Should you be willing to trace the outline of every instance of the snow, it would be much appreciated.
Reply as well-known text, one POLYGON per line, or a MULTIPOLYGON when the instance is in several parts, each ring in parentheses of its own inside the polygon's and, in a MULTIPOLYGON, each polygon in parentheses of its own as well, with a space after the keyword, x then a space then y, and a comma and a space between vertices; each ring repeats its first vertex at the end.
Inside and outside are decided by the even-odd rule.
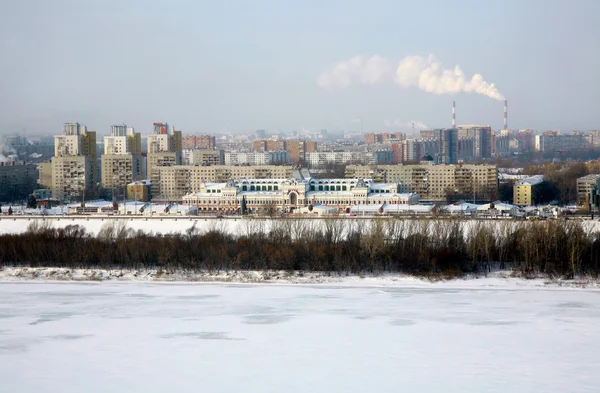
MULTIPOLYGON (((183 215, 159 216, 155 213, 154 217, 140 215, 136 216, 115 217, 101 216, 48 216, 43 219, 39 217, 17 216, 0 216, 0 234, 25 232, 32 222, 46 222, 54 228, 63 228, 69 225, 82 225, 88 233, 97 234, 104 225, 124 225, 136 232, 140 230, 148 233, 159 234, 186 233, 191 227, 195 227, 200 234, 212 230, 217 230, 236 235, 244 235, 258 231, 268 232, 271 228, 281 226, 287 229, 286 225, 287 219, 249 218, 234 217, 220 218, 213 216, 187 216, 183 215)), ((367 234, 375 219, 368 217, 343 217, 328 219, 322 219, 315 217, 310 218, 294 218, 290 220, 301 220, 306 229, 323 229, 327 220, 333 220, 337 223, 342 234, 346 233, 351 230, 360 230, 367 234)), ((416 220, 409 218, 400 220, 390 217, 382 217, 378 220, 395 220, 402 227, 404 231, 413 230, 421 225, 427 225, 430 229, 431 233, 435 233, 437 225, 447 222, 442 219, 426 220, 416 220)), ((479 224, 502 225, 525 225, 525 221, 507 220, 467 220, 461 221, 466 235, 479 224)), ((585 220, 581 222, 586 231, 600 231, 600 221, 585 220)), ((379 206, 367 205, 355 210, 357 214, 364 214, 363 207, 379 208, 379 206)), ((404 210, 408 205, 390 205, 392 210, 400 206, 404 210)), ((410 205, 412 211, 414 206, 410 205)))
POLYGON ((376 287, 317 285, 215 285, 136 283, 59 283, 3 282, 0 291, 0 392, 193 392, 399 392, 596 392, 600 382, 600 296, 598 291, 580 289, 502 288, 475 287, 460 289, 442 283, 429 286, 376 287))

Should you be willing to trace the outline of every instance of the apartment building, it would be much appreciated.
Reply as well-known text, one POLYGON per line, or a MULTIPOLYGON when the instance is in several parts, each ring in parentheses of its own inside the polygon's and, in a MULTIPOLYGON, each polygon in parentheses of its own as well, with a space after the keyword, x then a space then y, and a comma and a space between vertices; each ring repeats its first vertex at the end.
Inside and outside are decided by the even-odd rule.
POLYGON ((109 136, 104 137, 104 153, 101 158, 101 172, 102 186, 109 189, 120 188, 124 188, 128 184, 141 178, 142 174, 141 134, 135 132, 134 128, 123 125, 112 125, 109 136))
POLYGON ((0 201, 7 202, 22 200, 26 200, 29 195, 37 188, 38 170, 36 164, 26 164, 21 161, 12 161, 4 162, 0 161, 0 201))
POLYGON ((544 181, 543 175, 537 175, 517 181, 513 187, 513 204, 517 206, 528 206, 535 205, 540 203, 538 192, 540 187, 544 181))
POLYGON ((190 136, 182 136, 182 149, 199 149, 214 150, 216 145, 216 140, 215 136, 207 135, 194 135, 190 136))
POLYGON ((147 174, 151 174, 153 167, 160 166, 182 165, 183 161, 182 154, 182 135, 181 131, 175 131, 173 126, 171 126, 167 123, 153 123, 154 129, 153 133, 147 136, 148 145, 147 160, 147 174))
POLYGON ((181 165, 180 166, 160 167, 153 167, 151 175, 151 190, 152 198, 163 200, 180 200, 183 195, 200 190, 201 184, 207 182, 214 182, 221 183, 233 179, 241 179, 245 178, 262 179, 274 178, 281 179, 287 179, 292 177, 293 166, 258 165, 256 166, 245 166, 225 165, 203 166, 181 165))
POLYGON ((491 127, 485 126, 465 125, 458 128, 458 158, 463 160, 489 158, 492 156, 493 148, 493 141, 491 127))
POLYGON ((297 164, 306 161, 307 159, 306 155, 317 151, 317 142, 307 141, 277 141, 259 140, 253 142, 253 151, 258 152, 283 151, 287 151, 290 156, 290 162, 293 164, 297 164))
POLYGON ((343 152, 318 152, 308 153, 306 156, 306 161, 310 166, 315 167, 324 166, 330 164, 354 164, 356 163, 367 164, 376 162, 374 152, 357 152, 345 151, 343 152))
POLYGON ((437 150, 425 153, 432 156, 437 164, 454 164, 458 162, 459 156, 459 130, 454 128, 450 129, 446 129, 424 130, 420 131, 420 141, 435 142, 437 143, 428 145, 429 148, 436 147, 437 150))
POLYGON ((497 194, 498 180, 497 166, 493 165, 436 165, 421 164, 417 165, 350 165, 346 167, 346 178, 365 178, 372 179, 376 182, 391 183, 398 183, 400 192, 414 192, 419 194, 422 201, 473 200, 480 201, 494 200, 497 194))
POLYGON ((182 154, 183 160, 183 165, 223 165, 225 162, 225 154, 224 150, 219 150, 189 149, 183 149, 182 154))
POLYGON ((577 204, 581 206, 587 206, 590 202, 590 196, 592 192, 595 193, 600 190, 600 174, 591 174, 578 178, 576 182, 577 186, 577 204))
POLYGON ((52 191, 53 199, 60 200, 80 198, 84 195, 85 191, 95 187, 98 181, 98 165, 96 157, 96 132, 88 131, 86 126, 75 123, 65 123, 63 126, 63 133, 54 137, 55 143, 55 155, 52 159, 52 191))
POLYGON ((39 172, 38 184, 43 187, 48 189, 52 189, 52 164, 51 160, 46 162, 43 162, 38 165, 38 174, 39 172))
POLYGON ((224 156, 224 165, 265 165, 286 164, 290 163, 290 153, 286 151, 272 151, 268 152, 226 152, 224 156))
POLYGON ((579 133, 573 133, 562 135, 555 132, 544 132, 543 134, 535 136, 535 150, 540 152, 555 151, 559 151, 576 150, 585 148, 587 141, 584 135, 579 133))
POLYGON ((394 142, 400 142, 407 138, 404 133, 389 133, 368 133, 364 134, 365 142, 367 144, 378 144, 394 142))

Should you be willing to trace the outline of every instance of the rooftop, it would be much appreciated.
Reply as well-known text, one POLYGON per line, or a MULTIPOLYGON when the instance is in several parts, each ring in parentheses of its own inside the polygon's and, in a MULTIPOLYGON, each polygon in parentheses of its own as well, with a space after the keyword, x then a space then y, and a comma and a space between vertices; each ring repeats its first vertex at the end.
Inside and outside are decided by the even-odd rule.
POLYGON ((530 177, 518 181, 514 184, 519 185, 531 185, 531 186, 539 184, 543 182, 544 180, 544 176, 542 175, 538 175, 530 177))

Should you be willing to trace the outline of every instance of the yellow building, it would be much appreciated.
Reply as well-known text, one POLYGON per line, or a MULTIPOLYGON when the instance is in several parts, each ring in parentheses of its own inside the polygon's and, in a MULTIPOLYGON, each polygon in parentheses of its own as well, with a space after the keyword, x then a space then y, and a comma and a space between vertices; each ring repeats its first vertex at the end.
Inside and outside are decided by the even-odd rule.
POLYGON ((82 198, 86 191, 96 186, 98 179, 98 170, 96 156, 96 132, 88 131, 86 126, 78 123, 65 123, 63 126, 63 133, 54 137, 55 143, 55 157, 52 158, 52 185, 53 199, 60 200, 78 198, 82 198))
POLYGON ((149 202, 151 199, 151 185, 150 180, 139 180, 141 181, 136 181, 127 185, 127 199, 131 200, 143 202, 149 202))
POLYGON ((45 188, 50 189, 52 188, 52 163, 51 161, 47 161, 39 164, 39 177, 38 182, 41 186, 45 188))
POLYGON ((493 200, 497 198, 498 178, 497 165, 464 165, 460 164, 438 165, 423 164, 421 165, 347 165, 345 178, 359 178, 372 179, 376 182, 391 183, 400 183, 400 192, 413 192, 419 194, 422 201, 444 201, 448 199, 493 200))
POLYGON ((142 174, 141 141, 141 133, 135 133, 134 129, 123 124, 123 125, 112 125, 110 136, 104 137, 104 153, 101 159, 102 182, 102 186, 106 188, 117 188, 124 187, 133 181, 140 179, 142 174))
POLYGON ((534 205, 540 202, 538 196, 538 190, 540 186, 544 180, 543 175, 538 175, 517 181, 513 187, 513 204, 517 206, 529 206, 534 205))

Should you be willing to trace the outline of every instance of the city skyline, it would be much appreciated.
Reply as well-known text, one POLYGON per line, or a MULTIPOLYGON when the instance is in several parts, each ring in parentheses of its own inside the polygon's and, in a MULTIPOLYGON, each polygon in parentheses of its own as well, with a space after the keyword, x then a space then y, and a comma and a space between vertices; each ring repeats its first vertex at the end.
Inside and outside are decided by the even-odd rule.
POLYGON ((0 49, 5 55, 0 64, 0 111, 5 122, 1 133, 54 134, 65 121, 80 121, 101 135, 108 132, 110 125, 122 122, 132 125, 139 132, 148 134, 152 121, 170 121, 187 134, 211 134, 266 129, 271 132, 320 129, 356 131, 410 131, 412 123, 430 128, 451 127, 451 101, 456 101, 457 124, 484 124, 501 130, 504 110, 500 95, 509 101, 509 128, 579 130, 586 131, 600 128, 600 115, 595 109, 600 103, 598 63, 600 56, 593 39, 600 34, 600 3, 582 0, 575 8, 561 1, 485 4, 466 0, 450 6, 435 1, 416 4, 379 1, 366 8, 362 2, 312 2, 301 7, 269 1, 255 2, 240 1, 233 9, 225 5, 177 2, 169 8, 156 1, 126 3, 111 1, 81 3, 59 0, 50 4, 41 1, 13 2, 5 7, 5 22, 0 28, 0 49), (421 83, 421 79, 390 77, 408 59, 435 66, 438 83, 448 69, 455 78, 459 66, 465 81, 448 89, 421 83), (346 83, 347 74, 326 84, 320 76, 355 58, 376 61, 377 67, 349 75, 365 83, 346 83), (480 93, 485 90, 471 78, 479 74, 497 89, 498 95, 480 93), (379 84, 382 76, 390 82, 379 84))

